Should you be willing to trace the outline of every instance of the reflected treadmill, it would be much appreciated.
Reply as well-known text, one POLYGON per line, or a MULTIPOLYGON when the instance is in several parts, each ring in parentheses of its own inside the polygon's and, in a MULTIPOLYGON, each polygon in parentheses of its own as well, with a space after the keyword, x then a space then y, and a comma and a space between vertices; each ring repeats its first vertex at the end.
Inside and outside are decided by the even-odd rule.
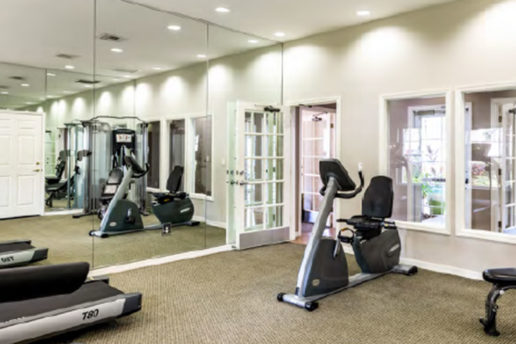
POLYGON ((16 240, 18 241, 0 242, 0 268, 8 268, 27 264, 47 259, 48 252, 48 248, 37 248, 31 245, 31 240, 16 240))
POLYGON ((0 340, 1 344, 20 343, 26 343, 81 329, 131 314, 140 310, 142 297, 141 293, 130 293, 126 294, 119 290, 110 286, 107 279, 85 281, 89 271, 89 263, 71 263, 65 264, 5 269, 0 271, 0 340))

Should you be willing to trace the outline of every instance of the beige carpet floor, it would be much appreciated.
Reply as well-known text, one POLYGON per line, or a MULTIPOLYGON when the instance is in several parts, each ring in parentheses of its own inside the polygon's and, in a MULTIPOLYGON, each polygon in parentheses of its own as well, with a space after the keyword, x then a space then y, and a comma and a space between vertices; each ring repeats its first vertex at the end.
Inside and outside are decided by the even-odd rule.
MULTIPOLYGON (((79 261, 85 261, 97 267, 131 262, 149 258, 175 254, 189 251, 224 245, 226 241, 225 229, 209 226, 203 223, 198 226, 192 227, 186 226, 173 228, 170 235, 162 236, 160 230, 153 230, 110 237, 105 239, 89 237, 88 233, 91 229, 99 227, 99 219, 95 216, 89 216, 74 220, 70 214, 61 216, 51 216, 22 218, 0 221, 0 241, 5 241, 17 239, 31 239, 35 247, 49 247, 49 256, 47 260, 40 262, 40 264, 50 264, 79 261)), ((143 218, 146 225, 158 222, 153 216, 148 216, 143 218)))
MULTIPOLYGON (((438 344, 516 343, 516 293, 504 295, 500 301, 499 327, 503 336, 496 338, 486 337, 478 321, 484 310, 484 299, 490 287, 488 283, 424 271, 412 277, 389 275, 322 300, 319 308, 313 313, 276 301, 276 294, 281 291, 293 291, 298 267, 304 247, 300 245, 283 244, 237 252, 230 252, 112 275, 112 285, 127 291, 140 291, 144 294, 142 311, 112 323, 57 340, 49 343, 116 344, 215 343, 359 343, 367 344, 390 343, 438 344)), ((352 263, 352 270, 356 272, 356 265, 352 263)))

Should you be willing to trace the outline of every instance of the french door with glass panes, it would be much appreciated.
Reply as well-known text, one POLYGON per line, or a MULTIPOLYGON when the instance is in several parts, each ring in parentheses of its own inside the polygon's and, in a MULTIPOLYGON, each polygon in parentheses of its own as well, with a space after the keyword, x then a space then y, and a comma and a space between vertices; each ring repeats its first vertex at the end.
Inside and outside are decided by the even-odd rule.
POLYGON ((286 150, 287 139, 284 124, 284 113, 281 109, 270 106, 259 106, 249 103, 237 102, 229 112, 228 117, 228 167, 226 176, 228 201, 227 221, 228 231, 228 243, 232 244, 241 249, 290 240, 290 229, 288 223, 286 199, 288 184, 284 154, 286 150))
POLYGON ((495 99, 492 105, 494 109, 492 119, 493 122, 498 122, 499 132, 497 143, 495 138, 494 145, 498 145, 498 149, 494 150, 490 153, 493 159, 494 174, 498 176, 498 188, 492 189, 492 196, 498 200, 498 205, 492 213, 493 219, 492 228, 497 228, 499 232, 509 233, 513 234, 516 233, 516 133, 516 104, 514 99, 495 99), (498 151, 498 154, 494 152, 498 151))

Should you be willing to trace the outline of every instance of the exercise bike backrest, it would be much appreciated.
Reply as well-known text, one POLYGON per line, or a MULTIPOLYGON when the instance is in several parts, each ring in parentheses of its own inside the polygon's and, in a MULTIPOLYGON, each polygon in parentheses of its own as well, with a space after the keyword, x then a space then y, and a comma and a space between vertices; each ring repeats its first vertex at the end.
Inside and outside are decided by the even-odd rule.
POLYGON ((180 191, 182 179, 184 173, 184 169, 182 166, 176 165, 168 178, 167 183, 167 189, 170 193, 174 194, 180 191))
POLYGON ((334 197, 341 198, 353 198, 362 191, 364 184, 364 179, 362 171, 361 164, 359 164, 359 170, 358 172, 360 181, 360 185, 357 187, 354 181, 349 176, 347 171, 339 160, 335 159, 324 159, 320 161, 319 167, 323 188, 319 191, 324 196, 327 185, 332 177, 337 184, 337 193, 334 197))
POLYGON ((371 218, 377 218, 381 219, 390 218, 392 214, 393 202, 393 196, 394 198, 392 178, 384 176, 376 176, 371 179, 370 183, 365 192, 362 202, 362 214, 371 218))

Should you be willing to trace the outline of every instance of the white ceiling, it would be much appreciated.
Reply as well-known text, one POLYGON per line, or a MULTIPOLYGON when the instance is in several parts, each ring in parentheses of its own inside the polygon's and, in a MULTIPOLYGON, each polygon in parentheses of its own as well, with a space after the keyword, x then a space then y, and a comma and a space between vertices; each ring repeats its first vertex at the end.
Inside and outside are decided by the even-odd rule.
POLYGON ((77 83, 78 78, 93 80, 94 63, 99 87, 186 66, 205 61, 197 54, 206 54, 210 59, 273 44, 278 40, 289 40, 324 31, 396 14, 449 0, 261 0, 254 1, 230 0, 185 0, 181 1, 159 0, 97 0, 96 12, 92 0, 3 0, 0 17, 0 107, 18 107, 41 101, 47 96, 61 96, 86 90, 85 86, 77 83), (103 33, 116 34, 124 39, 118 42, 103 41, 97 38, 103 33), (208 40, 206 23, 192 20, 187 16, 197 18, 233 29, 227 30, 218 26, 210 26, 208 40), (369 9, 373 14, 366 18, 358 18, 355 13, 358 9, 369 9), (231 13, 221 14, 213 11, 218 5, 231 8, 231 13), (71 60, 55 57, 59 53, 75 55, 71 60), (183 28, 178 32, 168 30, 167 25, 179 25, 183 28), (287 34, 283 39, 275 37, 273 33, 281 30, 287 34), (114 47, 124 49, 123 53, 118 54, 110 51, 114 47), (11 80, 12 75, 24 77, 25 81, 11 80), (76 66, 73 71, 63 69, 66 64, 76 66), (55 76, 47 77, 44 69, 49 69, 55 76), (21 83, 29 83, 30 87, 21 87, 21 83), (131 70, 135 72, 115 71, 118 69, 131 70), (185 14, 175 16, 171 12, 185 14))
POLYGON ((193 0, 188 1, 152 0, 126 0, 130 2, 136 2, 162 9, 182 13, 196 18, 200 18, 214 23, 271 39, 286 41, 303 37, 317 33, 333 30, 341 27, 353 25, 410 11, 437 4, 454 1, 455 0, 253 0, 193 0), (355 13, 359 10, 371 10, 371 15, 367 17, 358 17, 355 13), (225 7, 230 9, 231 13, 218 13, 213 10, 218 7, 225 7), (285 37, 281 38, 273 36, 278 30, 286 33, 285 37))

